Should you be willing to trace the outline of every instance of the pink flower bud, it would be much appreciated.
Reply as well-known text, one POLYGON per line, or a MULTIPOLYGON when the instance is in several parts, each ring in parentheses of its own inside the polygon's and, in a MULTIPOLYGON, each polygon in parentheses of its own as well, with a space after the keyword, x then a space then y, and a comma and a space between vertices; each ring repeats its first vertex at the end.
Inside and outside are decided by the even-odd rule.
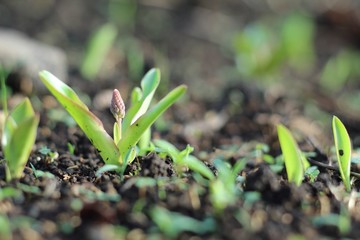
POLYGON ((111 103, 110 110, 114 116, 116 120, 118 120, 124 118, 125 114, 125 105, 121 96, 120 92, 116 89, 114 89, 113 92, 111 103))

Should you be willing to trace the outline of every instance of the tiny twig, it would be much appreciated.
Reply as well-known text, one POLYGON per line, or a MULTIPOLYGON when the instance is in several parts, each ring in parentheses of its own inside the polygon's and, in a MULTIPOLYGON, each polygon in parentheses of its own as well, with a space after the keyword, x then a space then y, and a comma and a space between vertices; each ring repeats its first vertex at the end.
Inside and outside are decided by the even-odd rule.
MULTIPOLYGON (((308 161, 313 164, 320 167, 326 168, 331 170, 338 171, 339 173, 339 169, 338 167, 327 165, 329 164, 322 163, 310 158, 308 158, 308 161)), ((354 172, 350 172, 350 176, 351 175, 355 177, 360 178, 360 173, 354 172)))

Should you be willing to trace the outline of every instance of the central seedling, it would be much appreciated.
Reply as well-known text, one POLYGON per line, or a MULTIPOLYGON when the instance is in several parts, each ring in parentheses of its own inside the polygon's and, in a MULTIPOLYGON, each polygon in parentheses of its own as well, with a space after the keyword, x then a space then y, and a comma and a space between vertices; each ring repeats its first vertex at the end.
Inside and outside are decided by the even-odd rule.
POLYGON ((158 118, 186 92, 187 87, 183 85, 177 87, 169 93, 160 101, 148 111, 151 101, 160 82, 160 71, 156 69, 151 69, 144 77, 141 82, 141 88, 135 88, 132 95, 132 104, 125 115, 125 105, 118 90, 114 90, 110 109, 115 118, 114 129, 114 139, 105 131, 102 123, 88 108, 80 99, 76 93, 67 85, 50 73, 46 71, 41 71, 39 75, 41 80, 49 90, 74 119, 87 136, 91 142, 97 149, 100 155, 106 164, 122 166, 132 161, 136 156, 136 145, 144 134, 158 118))

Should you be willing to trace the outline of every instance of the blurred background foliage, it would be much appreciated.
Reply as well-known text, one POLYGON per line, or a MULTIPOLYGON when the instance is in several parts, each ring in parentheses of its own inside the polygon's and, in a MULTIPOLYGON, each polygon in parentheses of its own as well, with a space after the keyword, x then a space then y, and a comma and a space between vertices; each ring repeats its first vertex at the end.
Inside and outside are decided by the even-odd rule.
MULTIPOLYGON (((139 83, 141 76, 152 67, 160 67, 162 74, 162 88, 163 93, 176 84, 184 82, 189 85, 191 99, 217 102, 221 100, 223 90, 239 85, 251 85, 264 90, 265 94, 273 96, 284 95, 304 101, 304 112, 321 122, 331 113, 350 114, 350 120, 360 120, 358 103, 360 99, 359 86, 360 64, 360 55, 358 50, 360 39, 360 21, 358 3, 350 0, 316 1, 307 0, 299 1, 275 0, 258 1, 250 0, 172 0, 124 0, 76 1, 36 0, 29 2, 9 0, 3 0, 0 4, 0 26, 19 30, 36 39, 64 50, 67 54, 70 81, 74 77, 97 82, 104 85, 116 81, 117 85, 127 89, 139 83)), ((234 96, 235 101, 240 101, 242 96, 234 96)))

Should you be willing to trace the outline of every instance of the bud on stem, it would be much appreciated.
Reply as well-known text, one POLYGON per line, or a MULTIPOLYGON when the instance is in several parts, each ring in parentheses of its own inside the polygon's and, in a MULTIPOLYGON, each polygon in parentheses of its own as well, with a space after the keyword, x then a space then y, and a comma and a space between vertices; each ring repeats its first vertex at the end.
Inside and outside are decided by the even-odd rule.
POLYGON ((116 139, 119 141, 121 138, 122 119, 124 118, 125 114, 125 105, 121 96, 120 92, 116 89, 114 89, 113 92, 110 109, 113 115, 116 120, 118 129, 117 133, 117 137, 114 136, 114 139, 116 139))
POLYGON ((117 121, 118 121, 123 118, 124 118, 125 114, 125 105, 119 91, 116 89, 114 89, 113 92, 111 103, 110 110, 117 121))

